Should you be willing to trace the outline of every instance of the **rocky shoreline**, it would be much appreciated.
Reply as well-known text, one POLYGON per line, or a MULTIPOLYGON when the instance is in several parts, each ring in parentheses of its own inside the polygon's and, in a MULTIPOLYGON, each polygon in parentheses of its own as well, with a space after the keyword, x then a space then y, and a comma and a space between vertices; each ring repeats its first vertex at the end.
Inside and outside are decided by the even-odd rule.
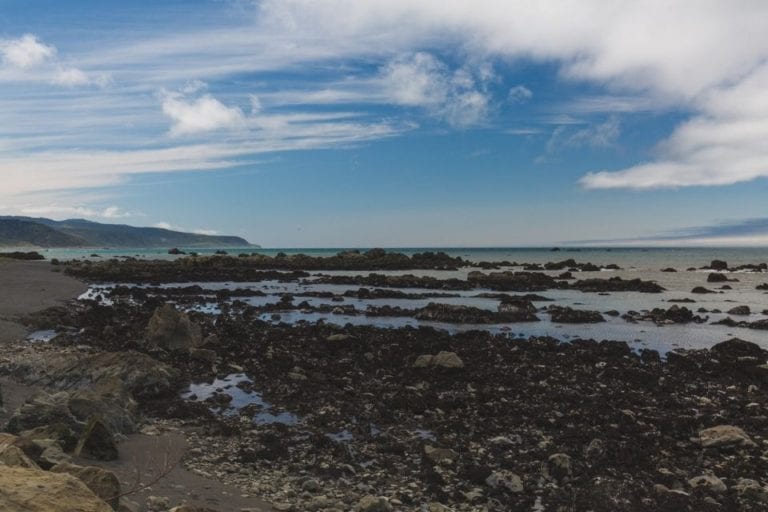
MULTIPOLYGON (((523 338, 481 330, 452 333, 428 327, 379 328, 369 325, 336 325, 324 322, 287 324, 263 319, 271 306, 256 307, 236 302, 246 291, 207 289, 201 286, 140 287, 112 286, 93 300, 79 300, 23 317, 30 329, 52 329, 59 333, 49 344, 22 342, 3 345, 0 374, 41 389, 8 415, 8 450, 0 449, 0 459, 7 464, 11 454, 45 472, 84 473, 67 465, 76 454, 94 458, 112 458, 122 436, 138 430, 180 432, 191 446, 180 463, 193 473, 237 487, 243 495, 259 496, 281 511, 504 511, 765 510, 768 505, 768 352, 756 344, 732 338, 705 350, 658 352, 615 341, 573 340, 567 343, 546 336, 523 338), (219 305, 216 315, 187 308, 203 298, 219 305)), ((437 304, 400 314, 472 324, 498 320, 533 321, 543 312, 559 322, 601 322, 614 313, 567 308, 536 294, 510 295, 507 291, 544 292, 536 270, 477 274, 463 282, 483 282, 477 294, 499 301, 498 312, 437 304)), ((403 292, 379 285, 321 298, 398 297, 438 300, 454 298, 450 288, 419 286, 435 292, 403 292)), ((707 321, 688 308, 676 306, 626 316, 627 322, 648 321, 658 325, 707 321)), ((67 272, 102 282, 125 275, 140 263, 66 264, 67 272)), ((607 286, 642 294, 651 290, 649 281, 586 278, 567 285, 584 293, 601 293, 607 286)), ((252 269, 227 274, 229 263, 199 272, 185 269, 192 281, 207 282, 206 276, 253 277, 252 269)), ((167 283, 150 262, 140 276, 144 283, 167 283)), ((144 509, 164 511, 177 504, 159 501, 144 509)), ((274 311, 304 306, 288 297, 274 311)), ((287 279, 296 282, 307 278, 300 269, 291 269, 287 279)), ((127 498, 121 506, 142 507, 127 498)))

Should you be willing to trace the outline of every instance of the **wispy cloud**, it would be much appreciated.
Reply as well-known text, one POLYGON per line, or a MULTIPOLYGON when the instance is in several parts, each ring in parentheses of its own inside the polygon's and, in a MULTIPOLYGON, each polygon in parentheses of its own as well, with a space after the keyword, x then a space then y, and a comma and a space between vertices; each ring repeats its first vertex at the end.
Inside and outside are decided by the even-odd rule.
POLYGON ((681 228, 646 236, 629 238, 572 241, 568 243, 579 245, 633 245, 690 246, 702 245, 731 246, 764 246, 768 244, 768 218, 752 218, 717 222, 709 225, 681 228))
POLYGON ((36 216, 50 216, 55 218, 70 217, 80 217, 110 219, 116 219, 134 217, 141 214, 125 211, 116 206, 111 206, 101 209, 96 209, 84 206, 71 206, 49 205, 47 206, 36 206, 22 207, 18 208, 19 212, 25 215, 36 216))
POLYGON ((608 117, 608 119, 601 123, 577 129, 573 129, 568 125, 562 125, 555 128, 547 144, 547 152, 553 154, 567 148, 576 148, 585 146, 595 148, 608 148, 615 144, 621 132, 621 127, 619 119, 615 116, 608 117))
POLYGON ((509 102, 517 104, 526 102, 530 100, 533 96, 533 92, 529 89, 523 85, 516 85, 509 90, 507 97, 509 102))

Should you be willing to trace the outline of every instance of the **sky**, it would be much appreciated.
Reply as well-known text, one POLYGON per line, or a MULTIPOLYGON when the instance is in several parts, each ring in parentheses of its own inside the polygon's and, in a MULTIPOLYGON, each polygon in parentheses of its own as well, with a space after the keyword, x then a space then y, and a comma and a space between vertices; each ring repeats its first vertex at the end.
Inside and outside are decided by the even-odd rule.
POLYGON ((504 0, 132 0, 0 0, 0 214, 72 218, 241 236, 266 247, 412 247, 556 245, 574 243, 665 245, 768 245, 768 2, 761 0, 524 1, 504 0))

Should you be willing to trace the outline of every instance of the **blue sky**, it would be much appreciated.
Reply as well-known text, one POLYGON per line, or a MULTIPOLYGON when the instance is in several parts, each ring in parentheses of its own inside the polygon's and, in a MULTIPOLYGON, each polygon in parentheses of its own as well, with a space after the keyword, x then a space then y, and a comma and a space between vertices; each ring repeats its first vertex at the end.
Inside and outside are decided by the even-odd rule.
POLYGON ((70 217, 239 235, 271 247, 352 246, 479 246, 552 245, 574 241, 676 244, 768 244, 768 39, 764 35, 768 3, 699 1, 571 2, 348 0, 70 1, 0 0, 0 214, 70 217))

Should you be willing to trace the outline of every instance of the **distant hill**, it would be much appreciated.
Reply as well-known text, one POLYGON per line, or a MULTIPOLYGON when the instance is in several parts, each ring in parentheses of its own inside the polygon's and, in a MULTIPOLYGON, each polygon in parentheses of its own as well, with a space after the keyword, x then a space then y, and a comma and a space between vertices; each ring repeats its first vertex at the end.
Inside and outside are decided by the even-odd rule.
POLYGON ((26 246, 48 248, 56 247, 63 248, 69 247, 156 248, 185 247, 194 248, 217 247, 247 247, 252 245, 244 238, 233 236, 220 236, 196 234, 151 227, 138 227, 114 224, 105 224, 79 219, 72 219, 59 221, 43 218, 17 217, 0 216, 0 246, 11 247, 19 247, 26 246))

